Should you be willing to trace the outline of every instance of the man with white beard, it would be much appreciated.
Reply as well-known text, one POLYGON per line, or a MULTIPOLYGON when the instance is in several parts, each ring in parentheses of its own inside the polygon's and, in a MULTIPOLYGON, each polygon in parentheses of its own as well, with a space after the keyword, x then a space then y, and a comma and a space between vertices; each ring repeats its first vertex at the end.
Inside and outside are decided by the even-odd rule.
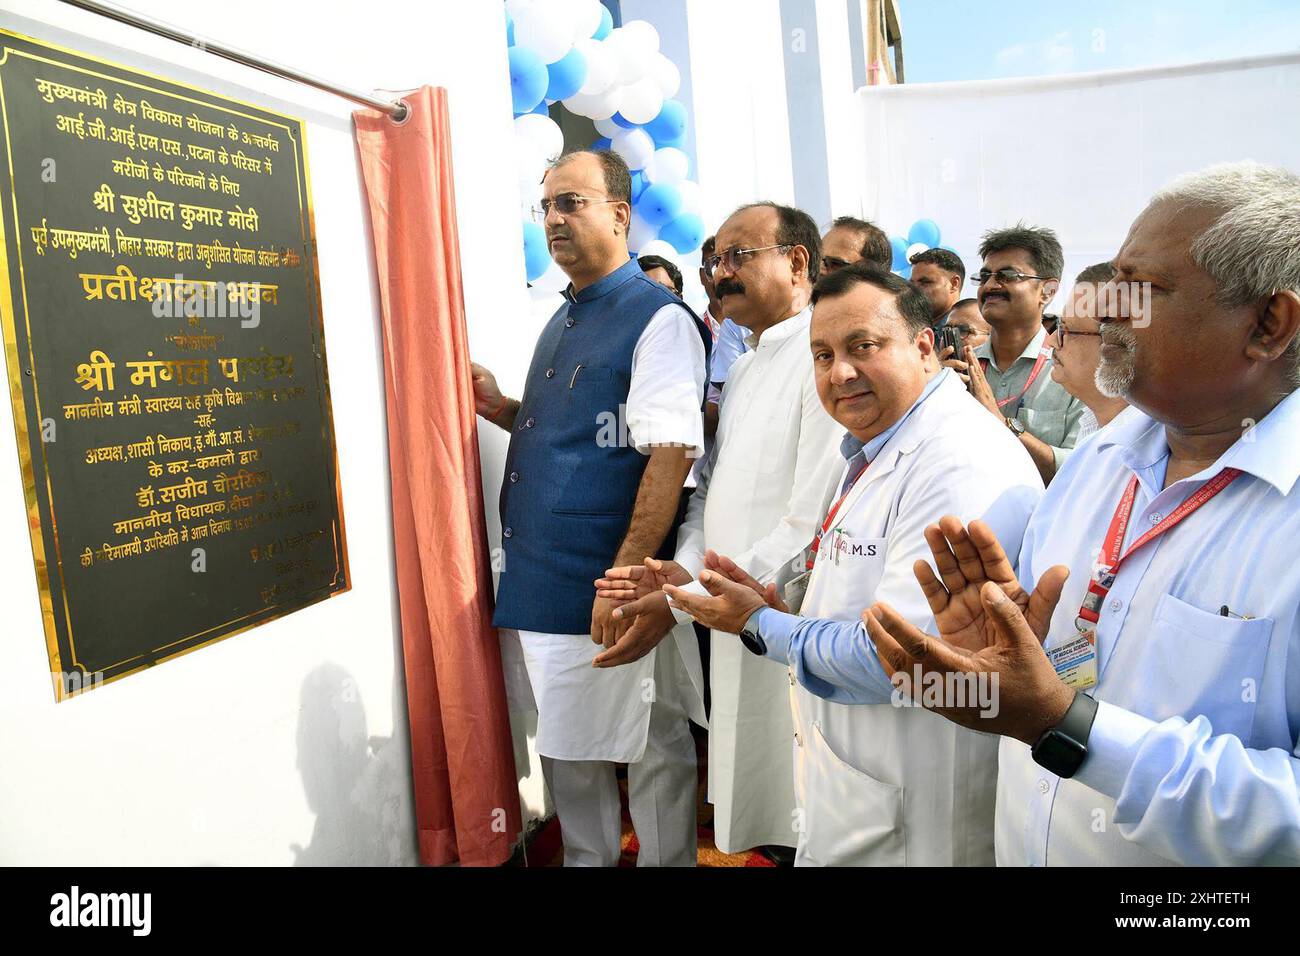
MULTIPOLYGON (((772 578, 790 556, 808 544, 842 464, 837 451, 841 430, 818 399, 808 344, 810 288, 820 265, 820 240, 814 220, 800 210, 767 202, 740 207, 717 231, 715 255, 708 264, 725 315, 750 331, 750 349, 732 367, 722 399, 718 434, 679 533, 676 561, 613 568, 597 584, 599 597, 646 597, 615 612, 622 619, 636 621, 613 648, 594 659, 597 666, 625 665, 648 652, 673 628, 675 617, 660 589, 663 583, 686 584, 702 569, 706 549, 723 550, 757 578, 772 578)), ((710 675, 712 698, 708 768, 710 802, 714 803, 715 841, 723 852, 738 852, 758 846, 794 846, 796 842, 791 744, 793 734, 786 674, 746 653, 730 635, 713 636, 710 675)), ((678 612, 676 638, 684 647, 695 639, 689 615, 678 612)))

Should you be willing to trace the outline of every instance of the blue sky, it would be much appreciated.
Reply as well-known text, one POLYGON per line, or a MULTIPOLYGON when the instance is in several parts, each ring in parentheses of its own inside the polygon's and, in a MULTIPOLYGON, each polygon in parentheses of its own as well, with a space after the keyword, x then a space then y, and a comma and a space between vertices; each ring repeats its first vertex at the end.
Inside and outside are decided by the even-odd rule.
POLYGON ((988 4, 972 0, 898 0, 904 42, 905 80, 911 83, 1031 76, 1143 67, 1300 50, 1300 0, 1007 0, 988 4))

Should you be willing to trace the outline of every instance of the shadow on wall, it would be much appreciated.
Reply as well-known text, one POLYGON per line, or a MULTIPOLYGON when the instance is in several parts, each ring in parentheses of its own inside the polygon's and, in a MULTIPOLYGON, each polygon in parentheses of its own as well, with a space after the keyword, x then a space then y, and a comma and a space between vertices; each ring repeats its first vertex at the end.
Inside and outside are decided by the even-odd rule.
POLYGON ((295 866, 345 865, 356 866, 416 865, 418 853, 411 788, 409 757, 404 737, 368 737, 365 711, 356 682, 346 670, 334 664, 323 664, 309 673, 302 686, 297 734, 297 764, 308 803, 316 818, 309 845, 291 844, 295 866))

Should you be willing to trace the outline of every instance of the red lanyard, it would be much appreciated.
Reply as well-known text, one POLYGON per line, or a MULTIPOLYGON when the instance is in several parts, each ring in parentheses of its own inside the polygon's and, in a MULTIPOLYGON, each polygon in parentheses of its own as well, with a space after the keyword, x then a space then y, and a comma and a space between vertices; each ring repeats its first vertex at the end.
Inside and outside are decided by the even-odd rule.
MULTIPOLYGON (((1026 394, 1041 372, 1051 355, 1050 348, 1042 347, 1023 389, 1018 395, 998 401, 996 406, 1000 409, 1011 403, 1020 399, 1026 394)), ((980 358, 981 366, 986 369, 989 361, 987 358, 980 358)))
POLYGON ((1095 626, 1098 621, 1102 604, 1124 562, 1135 552, 1146 544, 1167 532, 1207 503, 1235 480, 1243 472, 1234 468, 1225 468, 1203 485, 1166 517, 1136 540, 1121 554, 1122 545, 1129 524, 1138 486, 1136 475, 1130 479, 1110 524, 1102 549, 1100 559, 1102 566, 1091 580, 1076 622, 1078 629, 1085 632, 1084 624, 1095 626))
POLYGON ((844 501, 852 491, 857 482, 868 468, 866 462, 857 474, 852 476, 847 487, 839 498, 831 507, 822 525, 815 535, 810 547, 810 555, 806 562, 806 570, 811 570, 814 565, 822 538, 833 522, 835 517, 844 501))

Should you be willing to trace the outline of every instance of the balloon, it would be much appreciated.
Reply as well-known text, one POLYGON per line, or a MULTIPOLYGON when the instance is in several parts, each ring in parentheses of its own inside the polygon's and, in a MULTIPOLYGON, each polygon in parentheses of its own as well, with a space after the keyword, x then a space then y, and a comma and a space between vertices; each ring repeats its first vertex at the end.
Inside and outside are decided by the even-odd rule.
POLYGON ((549 265, 545 272, 531 284, 535 290, 546 293, 558 293, 564 290, 568 285, 570 280, 559 265, 552 260, 548 259, 549 265))
POLYGON ((548 116, 529 113, 515 119, 515 129, 517 137, 532 144, 546 159, 553 159, 563 151, 564 143, 562 130, 557 123, 548 116))
POLYGON ((675 96, 679 89, 681 79, 680 72, 675 63, 662 53, 658 53, 652 61, 649 75, 660 88, 661 92, 665 99, 675 96))
POLYGON ((613 29, 612 15, 608 9, 601 4, 601 13, 600 25, 591 36, 597 40, 604 40, 609 36, 613 29))
POLYGON ((677 148, 667 147, 655 151, 644 167, 647 179, 652 183, 678 183, 686 178, 689 172, 689 160, 686 154, 677 148))
POLYGON ((573 41, 569 24, 561 17, 553 16, 548 4, 538 3, 527 7, 514 14, 516 45, 533 51, 546 64, 556 62, 570 51, 573 41))
POLYGON ((644 245, 638 254, 639 256, 652 255, 657 255, 667 259, 676 263, 677 253, 673 246, 660 237, 644 245))
POLYGON ((560 59, 547 67, 548 77, 548 85, 545 95, 548 100, 563 100, 578 92, 586 80, 587 66, 585 56, 575 48, 560 59))
POLYGON ((705 237, 705 229, 703 219, 697 214, 690 213, 679 215, 661 228, 659 238, 670 243, 678 253, 684 254, 692 252, 700 247, 705 237))
POLYGON ((686 107, 680 101, 668 99, 664 101, 658 114, 645 124, 645 129, 658 144, 679 140, 684 136, 688 119, 686 107))
POLYGON ((609 45, 616 64, 616 82, 627 86, 647 76, 652 64, 655 51, 646 47, 643 36, 639 42, 635 32, 630 36, 626 33, 626 27, 615 28, 604 42, 609 45))
POLYGON ((516 114, 530 113, 544 98, 548 80, 546 66, 534 52, 521 46, 513 46, 508 49, 508 56, 513 109, 516 114))
POLYGON ((623 157, 630 169, 642 169, 647 161, 654 155, 654 143, 650 136, 643 129, 620 130, 613 140, 613 149, 623 157))
POLYGON ((593 121, 593 124, 598 132, 603 136, 611 138, 616 135, 624 128, 618 124, 614 117, 609 117, 611 118, 593 121))
POLYGON ((892 251, 892 269, 896 271, 908 267, 907 256, 908 243, 903 238, 896 236, 891 236, 889 239, 892 251))
POLYGON ((507 46, 515 46, 514 33, 514 22, 512 17, 507 10, 506 15, 507 27, 506 25, 507 46))
POLYGON ((575 43, 582 39, 590 38, 599 27, 601 20, 601 5, 598 0, 564 0, 568 19, 571 27, 570 34, 575 43))
POLYGON ((606 137, 599 137, 590 144, 590 149, 601 150, 612 150, 612 142, 610 138, 606 137))
POLYGON ((699 183, 691 180, 684 180, 675 184, 681 197, 681 210, 679 215, 694 214, 703 216, 703 192, 699 183))
POLYGON ((623 100, 619 111, 623 118, 630 123, 636 125, 647 123, 656 118, 663 106, 663 96, 658 86, 652 79, 644 78, 625 87, 623 91, 623 100))
POLYGON ((630 129, 635 128, 641 124, 630 121, 618 111, 610 120, 621 129, 630 129))
POLYGON ((534 5, 537 0, 505 0, 505 9, 507 13, 512 19, 517 18, 520 12, 525 9, 534 5))
POLYGON ((589 38, 574 43, 574 49, 582 54, 587 63, 587 74, 579 92, 586 94, 601 94, 614 84, 617 71, 617 65, 613 58, 611 49, 601 42, 589 38))
POLYGON ((913 256, 930 248, 923 243, 918 242, 910 245, 906 252, 906 254, 909 264, 913 256))
POLYGON ((905 279, 909 279, 912 272, 912 266, 909 264, 899 271, 900 276, 905 279))
POLYGON ((647 187, 636 206, 637 212, 649 223, 656 226, 662 226, 677 217, 680 211, 681 203, 680 193, 673 184, 659 183, 647 187))
POLYGON ((938 225, 931 219, 921 219, 914 223, 908 233, 908 244, 924 244, 927 249, 938 245, 940 241, 940 231, 938 225))
POLYGON ((641 170, 631 172, 631 198, 634 205, 649 184, 644 174, 641 170))
POLYGON ((606 92, 599 94, 590 94, 579 93, 563 101, 566 108, 578 115, 586 116, 594 120, 611 118, 618 109, 621 98, 622 88, 617 86, 611 86, 606 92))
POLYGON ((658 227, 647 222, 640 215, 634 215, 629 229, 628 238, 629 249, 640 254, 643 249, 657 237, 658 227))
POLYGON ((655 27, 645 20, 633 20, 624 24, 622 28, 625 41, 647 52, 652 56, 659 51, 660 37, 655 27))
POLYGON ((546 244, 545 232, 541 225, 534 222, 524 221, 523 226, 523 241, 527 281, 532 282, 542 276, 552 261, 546 244))

